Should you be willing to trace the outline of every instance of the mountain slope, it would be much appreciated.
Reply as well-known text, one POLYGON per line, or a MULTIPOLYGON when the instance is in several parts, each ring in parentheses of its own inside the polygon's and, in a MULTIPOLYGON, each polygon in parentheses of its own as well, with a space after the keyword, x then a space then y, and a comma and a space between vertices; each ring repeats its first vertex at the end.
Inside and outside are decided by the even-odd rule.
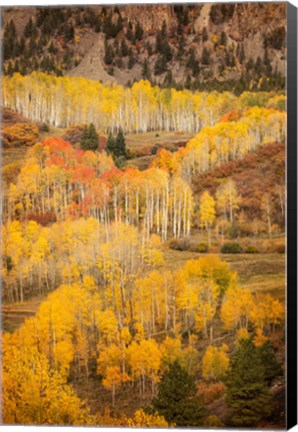
POLYGON ((141 78, 149 79, 153 83, 166 86, 185 86, 189 88, 201 88, 216 87, 220 90, 228 89, 240 92, 246 89, 279 89, 284 86, 285 66, 285 3, 226 4, 201 3, 190 5, 149 5, 65 7, 57 8, 5 8, 3 12, 4 32, 4 72, 10 75, 16 71, 26 74, 35 69, 60 75, 65 74, 85 77, 107 82, 117 82, 125 85, 141 78))

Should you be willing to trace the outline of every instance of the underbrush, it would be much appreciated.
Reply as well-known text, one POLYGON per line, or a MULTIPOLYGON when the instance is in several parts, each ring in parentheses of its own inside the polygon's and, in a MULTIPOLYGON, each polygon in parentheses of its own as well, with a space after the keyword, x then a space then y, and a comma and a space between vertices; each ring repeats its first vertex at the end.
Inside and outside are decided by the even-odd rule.
POLYGON ((178 239, 172 238, 168 243, 169 248, 173 250, 205 253, 240 254, 270 254, 275 253, 284 254, 286 250, 285 238, 281 237, 276 239, 260 238, 250 238, 252 237, 239 238, 234 241, 227 239, 213 237, 210 247, 205 239, 205 233, 198 233, 193 236, 178 239))

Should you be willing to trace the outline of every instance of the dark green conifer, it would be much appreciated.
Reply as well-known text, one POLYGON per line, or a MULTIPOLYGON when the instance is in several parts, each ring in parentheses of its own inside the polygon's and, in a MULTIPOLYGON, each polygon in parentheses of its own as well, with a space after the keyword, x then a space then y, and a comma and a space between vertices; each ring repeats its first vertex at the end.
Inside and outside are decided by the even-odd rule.
POLYGON ((176 361, 169 366, 169 370, 165 373, 158 386, 158 393, 157 397, 153 399, 152 404, 153 408, 171 424, 174 424, 178 427, 186 427, 190 426, 195 427, 201 426, 204 413, 202 398, 196 396, 197 390, 193 377, 188 374, 187 370, 182 367, 178 361, 176 361))
POLYGON ((88 128, 86 125, 85 127, 82 134, 80 144, 81 142, 81 148, 84 150, 88 150, 95 151, 98 149, 99 139, 97 132, 93 123, 90 123, 88 128))
POLYGON ((249 339, 242 339, 238 348, 231 358, 230 369, 227 380, 227 404, 233 411, 232 420, 235 426, 242 426, 253 427, 264 417, 270 414, 270 395, 266 381, 266 372, 259 349, 255 346, 251 338, 249 339))

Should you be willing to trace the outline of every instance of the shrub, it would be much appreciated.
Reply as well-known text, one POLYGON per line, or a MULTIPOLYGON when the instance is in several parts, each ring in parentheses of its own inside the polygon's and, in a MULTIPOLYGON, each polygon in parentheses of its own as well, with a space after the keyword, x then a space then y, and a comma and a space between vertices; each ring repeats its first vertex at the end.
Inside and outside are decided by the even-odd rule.
POLYGON ((207 243, 199 243, 198 248, 197 246, 197 251, 200 253, 208 253, 209 251, 209 247, 207 243))
POLYGON ((198 391, 199 395, 203 395, 204 401, 205 404, 209 404, 218 399, 224 396, 226 391, 226 387, 222 382, 219 382, 208 385, 205 383, 201 384, 198 391))
POLYGON ((274 252, 282 254, 286 253, 285 252, 286 246, 285 248, 285 243, 286 242, 282 241, 277 243, 274 245, 274 252))
POLYGON ((3 137, 7 146, 9 147, 25 145, 28 146, 34 145, 36 143, 39 136, 39 132, 38 128, 35 124, 31 123, 15 123, 14 125, 3 129, 3 137))
POLYGON ((16 180, 21 168, 21 160, 20 160, 13 162, 6 165, 2 167, 2 177, 3 181, 9 183, 7 184, 16 182, 16 180))
POLYGON ((190 242, 189 239, 185 238, 181 239, 172 239, 169 244, 170 249, 181 251, 189 250, 190 246, 190 242))
POLYGON ((249 246, 245 251, 245 253, 250 254, 260 253, 259 252, 259 251, 256 247, 252 246, 249 246))
POLYGON ((80 142, 84 128, 84 126, 82 125, 75 125, 66 129, 62 136, 62 137, 65 141, 69 142, 73 145, 80 142))
POLYGON ((154 145, 151 150, 151 154, 154 155, 156 155, 160 147, 159 145, 154 145))
POLYGON ((51 211, 46 211, 48 212, 40 213, 30 213, 27 218, 30 220, 34 221, 43 226, 47 226, 48 225, 56 222, 57 220, 56 215, 55 213, 51 211))
POLYGON ((206 425, 212 428, 219 427, 223 427, 224 425, 218 416, 214 415, 211 415, 207 417, 206 421, 206 425))
POLYGON ((41 130, 39 131, 45 132, 49 132, 49 127, 46 123, 42 123, 44 124, 41 124, 39 128, 41 130))
POLYGON ((226 254, 234 254, 241 253, 243 252, 242 248, 239 243, 235 242, 226 242, 221 248, 221 253, 226 254))

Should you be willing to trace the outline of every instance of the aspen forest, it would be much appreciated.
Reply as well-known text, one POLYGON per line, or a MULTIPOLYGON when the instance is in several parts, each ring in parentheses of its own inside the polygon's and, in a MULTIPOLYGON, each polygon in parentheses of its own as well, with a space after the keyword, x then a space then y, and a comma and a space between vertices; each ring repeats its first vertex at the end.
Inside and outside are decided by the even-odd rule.
POLYGON ((285 11, 282 4, 263 4, 273 23, 256 38, 255 21, 262 27, 262 11, 256 17, 251 6, 201 3, 194 5, 144 6, 142 17, 137 6, 52 7, 11 7, 3 11, 3 56, 1 147, 1 203, 2 399, 2 424, 128 427, 194 428, 253 428, 281 429, 285 427, 285 341, 286 181, 285 149, 287 121, 283 63, 285 11), (245 36, 240 31, 245 24, 249 27, 245 36), (243 14, 251 23, 243 24, 243 14))

